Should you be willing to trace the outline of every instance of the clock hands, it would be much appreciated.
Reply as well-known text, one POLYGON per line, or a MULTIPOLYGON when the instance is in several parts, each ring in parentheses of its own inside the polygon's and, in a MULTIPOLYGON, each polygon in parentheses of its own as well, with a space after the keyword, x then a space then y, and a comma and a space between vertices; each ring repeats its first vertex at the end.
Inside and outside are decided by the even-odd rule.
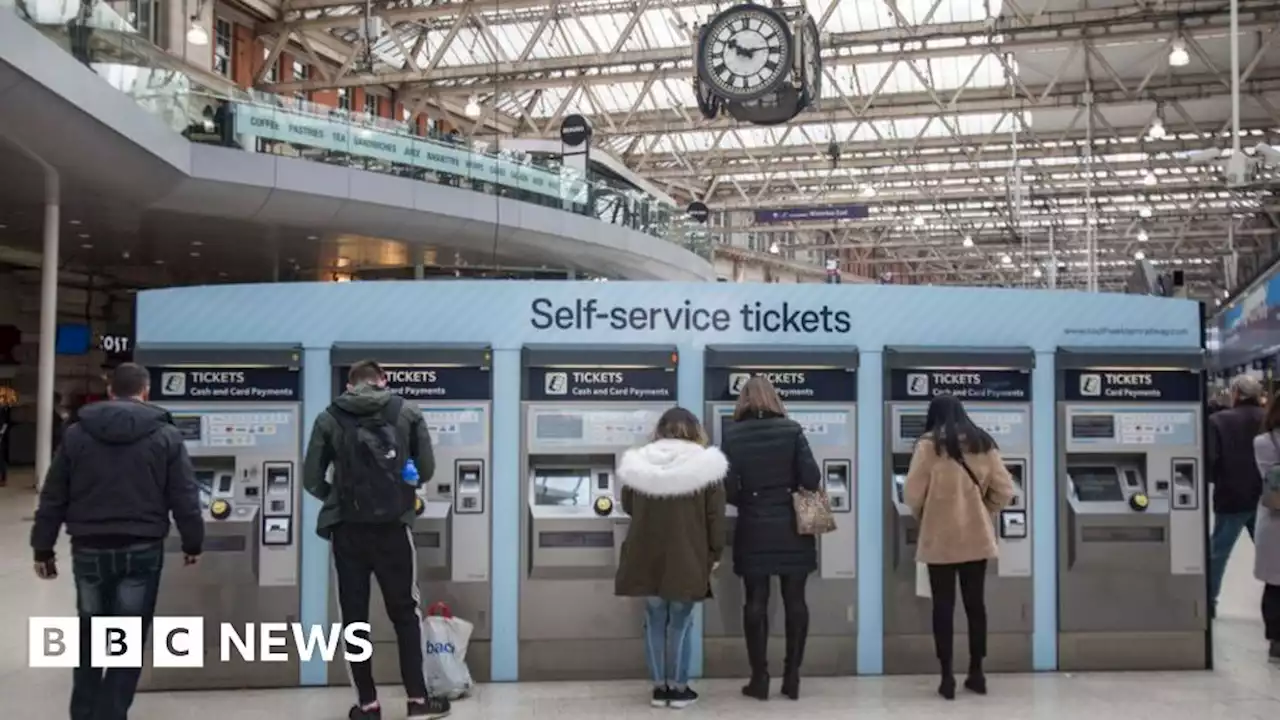
POLYGON ((728 48, 734 51, 739 57, 748 58, 753 58, 756 52, 763 48, 745 48, 738 44, 736 40, 731 38, 727 43, 728 48))

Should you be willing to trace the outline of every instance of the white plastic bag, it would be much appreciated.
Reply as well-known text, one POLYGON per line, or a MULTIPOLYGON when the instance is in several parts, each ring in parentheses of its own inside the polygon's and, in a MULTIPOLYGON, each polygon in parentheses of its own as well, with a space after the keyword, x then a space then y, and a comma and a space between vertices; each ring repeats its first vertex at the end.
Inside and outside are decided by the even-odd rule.
POLYGON ((466 654, 473 627, 470 622, 454 617, 447 606, 442 603, 437 603, 429 609, 423 623, 424 669, 428 690, 431 695, 455 700, 467 694, 473 685, 472 677, 466 664, 466 654))
POLYGON ((928 565, 924 563, 916 563, 916 596, 920 598, 930 599, 932 596, 928 569, 928 565))

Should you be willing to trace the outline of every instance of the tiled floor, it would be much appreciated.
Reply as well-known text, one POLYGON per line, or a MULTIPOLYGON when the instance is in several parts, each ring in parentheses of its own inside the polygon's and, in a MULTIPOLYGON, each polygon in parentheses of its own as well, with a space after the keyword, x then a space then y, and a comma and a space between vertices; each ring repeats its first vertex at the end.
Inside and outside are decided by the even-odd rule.
MULTIPOLYGON (((682 713, 695 717, 747 720, 801 712, 807 719, 876 720, 883 718, 966 720, 1084 718, 1091 720, 1259 720, 1280 718, 1280 668, 1266 665, 1257 608, 1260 589, 1251 576, 1253 546, 1245 539, 1232 560, 1218 626, 1218 669, 1212 673, 1006 676, 992 678, 992 695, 984 698, 969 696, 949 704, 934 696, 932 678, 885 678, 809 680, 801 703, 775 701, 765 704, 740 698, 735 682, 703 682, 703 703, 682 713)), ((64 719, 69 687, 69 671, 26 668, 26 617, 35 614, 70 614, 73 604, 69 581, 37 582, 31 575, 27 545, 28 521, 34 497, 30 490, 11 487, 0 491, 0 546, 7 549, 0 558, 0 646, 10 651, 0 654, 0 702, 15 712, 0 711, 0 717, 64 719)), ((495 685, 480 688, 475 698, 459 703, 452 717, 459 719, 554 718, 558 720, 622 720, 663 716, 667 712, 647 708, 645 686, 632 683, 495 685)), ((314 720, 343 719, 350 693, 336 688, 262 692, 157 694, 141 695, 131 716, 135 720, 215 720, 233 713, 236 720, 256 720, 289 716, 314 720)), ((391 712, 388 720, 404 716, 391 712)))

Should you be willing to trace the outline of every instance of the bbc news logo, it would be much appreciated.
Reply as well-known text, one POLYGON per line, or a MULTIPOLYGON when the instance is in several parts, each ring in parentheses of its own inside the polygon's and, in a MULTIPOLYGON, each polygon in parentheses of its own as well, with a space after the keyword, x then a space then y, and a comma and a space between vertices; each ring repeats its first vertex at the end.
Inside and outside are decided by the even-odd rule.
MULTIPOLYGON (((288 662, 292 652, 302 662, 318 657, 326 663, 335 661, 340 652, 345 662, 365 662, 371 658, 373 650, 369 623, 314 625, 269 623, 244 624, 222 623, 218 625, 218 662, 288 662)), ((200 668, 206 665, 206 622, 201 617, 155 617, 151 629, 151 666, 158 668, 200 668)), ((144 666, 143 624, 141 617, 93 617, 90 624, 89 666, 96 668, 139 668, 144 666)), ((81 666, 82 624, 78 617, 30 617, 29 622, 29 667, 62 668, 81 666)))

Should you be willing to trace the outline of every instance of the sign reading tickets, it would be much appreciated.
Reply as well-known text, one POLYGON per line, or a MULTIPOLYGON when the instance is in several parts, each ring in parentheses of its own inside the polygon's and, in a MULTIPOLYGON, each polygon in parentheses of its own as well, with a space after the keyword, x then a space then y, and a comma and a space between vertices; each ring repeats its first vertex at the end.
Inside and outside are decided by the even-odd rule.
POLYGON ((857 395, 857 378, 855 369, 832 368, 820 369, 809 368, 797 369, 771 368, 767 370, 744 368, 714 368, 707 371, 705 385, 706 400, 716 402, 733 402, 737 400, 744 385, 755 375, 764 376, 772 383, 783 401, 814 402, 855 402, 857 395))
POLYGON ((1183 370, 1145 370, 1141 369, 1099 370, 1065 370, 1063 381, 1063 396, 1066 401, 1129 402, 1163 402, 1200 403, 1204 383, 1200 372, 1183 370))
POLYGON ((892 370, 890 381, 890 399, 896 401, 916 401, 927 400, 940 395, 952 395, 964 401, 991 401, 1026 402, 1031 400, 1031 373, 1027 370, 948 369, 913 368, 892 370))
POLYGON ((234 107, 234 126, 236 135, 245 135, 376 159, 467 179, 497 184, 581 204, 587 202, 587 184, 583 176, 568 176, 495 156, 471 151, 465 146, 394 133, 276 107, 237 103, 234 107))
POLYGON ((526 399, 534 401, 563 401, 568 402, 591 401, 674 401, 677 395, 677 374, 674 369, 654 368, 534 368, 526 369, 526 399))
MULTIPOLYGON (((492 398, 491 374, 488 368, 452 366, 397 366, 383 365, 383 369, 387 379, 387 389, 407 400, 425 401, 432 400, 487 400, 492 398)), ((336 367, 335 372, 335 396, 345 391, 349 367, 336 367)))
POLYGON ((151 398, 157 402, 205 401, 210 402, 291 402, 300 400, 301 374, 298 370, 281 367, 185 367, 151 367, 151 398))

